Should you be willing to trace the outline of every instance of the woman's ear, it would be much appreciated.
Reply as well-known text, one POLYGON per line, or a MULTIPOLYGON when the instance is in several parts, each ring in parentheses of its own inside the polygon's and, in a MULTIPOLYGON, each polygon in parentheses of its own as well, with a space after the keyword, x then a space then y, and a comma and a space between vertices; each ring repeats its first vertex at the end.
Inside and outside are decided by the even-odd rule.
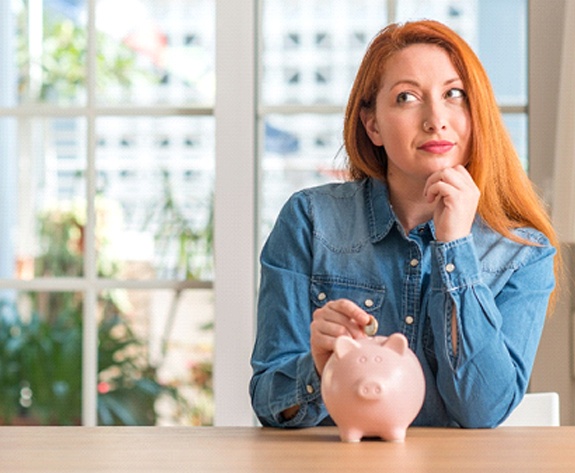
POLYGON ((383 142, 381 137, 379 127, 375 115, 372 111, 362 108, 360 111, 360 118, 365 129, 368 135, 372 142, 376 146, 383 146, 383 142))

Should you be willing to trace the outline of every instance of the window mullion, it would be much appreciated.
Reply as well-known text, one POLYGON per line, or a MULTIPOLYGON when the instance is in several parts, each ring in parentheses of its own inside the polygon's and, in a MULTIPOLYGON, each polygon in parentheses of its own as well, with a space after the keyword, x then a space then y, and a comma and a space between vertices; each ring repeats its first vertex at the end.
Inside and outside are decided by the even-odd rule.
POLYGON ((256 226, 255 203, 256 189, 255 185, 256 167, 255 125, 256 109, 255 90, 256 52, 255 41, 256 19, 256 0, 216 0, 216 71, 217 83, 215 112, 216 128, 215 244, 215 356, 214 369, 215 425, 252 425, 253 419, 247 389, 251 371, 248 361, 253 341, 254 310, 255 304, 255 230, 256 226))
POLYGON ((96 113, 95 109, 96 63, 97 46, 96 41, 95 0, 88 0, 88 15, 87 70, 87 112, 85 116, 87 122, 86 131, 87 152, 86 175, 86 211, 87 215, 85 232, 84 261, 84 276, 87 282, 84 294, 83 319, 83 330, 82 409, 82 424, 88 426, 97 426, 97 389, 98 357, 97 302, 98 296, 97 285, 93 284, 97 279, 95 224, 95 181, 96 113))

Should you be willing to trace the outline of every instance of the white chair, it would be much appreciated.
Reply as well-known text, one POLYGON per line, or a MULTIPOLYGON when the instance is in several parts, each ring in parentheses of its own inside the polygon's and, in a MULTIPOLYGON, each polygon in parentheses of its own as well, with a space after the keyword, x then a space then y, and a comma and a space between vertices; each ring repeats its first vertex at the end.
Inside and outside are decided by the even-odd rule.
POLYGON ((521 402, 511 414, 501 425, 502 427, 521 426, 560 426, 560 414, 559 397, 558 393, 552 392, 546 392, 544 393, 527 393, 521 402))

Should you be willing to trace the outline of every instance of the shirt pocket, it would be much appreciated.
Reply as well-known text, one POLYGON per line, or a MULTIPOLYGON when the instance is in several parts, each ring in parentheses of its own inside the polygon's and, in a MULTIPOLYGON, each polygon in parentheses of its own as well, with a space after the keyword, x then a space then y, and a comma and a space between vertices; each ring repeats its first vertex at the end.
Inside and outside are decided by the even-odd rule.
POLYGON ((376 314, 381 308, 385 298, 385 287, 360 283, 343 278, 321 277, 312 277, 311 283, 310 294, 312 305, 318 308, 323 307, 327 302, 339 299, 348 299, 370 314, 376 314))

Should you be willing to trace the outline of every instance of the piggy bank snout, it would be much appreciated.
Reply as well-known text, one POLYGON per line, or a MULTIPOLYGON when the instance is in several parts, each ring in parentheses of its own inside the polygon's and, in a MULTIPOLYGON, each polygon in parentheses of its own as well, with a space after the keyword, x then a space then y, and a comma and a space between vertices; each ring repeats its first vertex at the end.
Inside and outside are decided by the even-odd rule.
POLYGON ((357 393, 360 398, 367 400, 375 400, 380 399, 382 395, 384 390, 383 385, 381 382, 374 380, 361 380, 357 385, 357 393))

